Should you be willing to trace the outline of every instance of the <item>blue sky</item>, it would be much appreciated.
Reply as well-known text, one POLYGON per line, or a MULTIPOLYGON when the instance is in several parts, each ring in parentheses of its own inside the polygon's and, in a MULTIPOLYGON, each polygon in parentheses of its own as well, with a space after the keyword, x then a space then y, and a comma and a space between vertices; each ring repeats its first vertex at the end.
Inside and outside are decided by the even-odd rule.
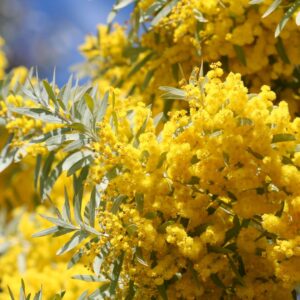
MULTIPOLYGON (((78 46, 83 43, 85 35, 89 33, 95 33, 97 24, 106 22, 106 18, 115 0, 10 0, 6 0, 16 7, 13 8, 21 13, 22 21, 7 29, 6 37, 8 46, 8 51, 13 55, 11 60, 16 64, 24 64, 28 67, 33 66, 37 66, 41 77, 50 77, 55 66, 58 81, 61 85, 69 76, 71 66, 84 60, 78 52, 78 46)), ((126 10, 121 11, 118 17, 118 22, 123 23, 128 17, 130 11, 126 10)))

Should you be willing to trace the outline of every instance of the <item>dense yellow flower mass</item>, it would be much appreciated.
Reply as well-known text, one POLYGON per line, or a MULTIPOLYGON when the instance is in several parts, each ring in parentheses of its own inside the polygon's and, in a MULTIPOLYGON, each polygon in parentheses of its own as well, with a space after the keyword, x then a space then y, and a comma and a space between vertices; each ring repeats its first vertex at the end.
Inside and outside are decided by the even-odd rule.
MULTIPOLYGON (((175 86, 180 78, 187 78, 194 66, 200 65, 202 61, 208 63, 221 60, 226 71, 240 72, 244 77, 247 87, 255 92, 259 91, 260 86, 264 84, 271 85, 280 91, 288 85, 293 86, 293 74, 296 65, 300 64, 299 50, 300 42, 300 32, 295 22, 289 22, 278 39, 274 38, 274 31, 276 26, 282 18, 284 13, 284 5, 278 9, 266 18, 260 18, 273 1, 269 0, 258 6, 250 5, 248 0, 240 1, 229 0, 223 1, 210 0, 206 1, 191 1, 181 0, 168 2, 173 3, 171 13, 158 21, 148 30, 142 34, 137 46, 133 46, 126 38, 126 28, 116 27, 109 35, 105 26, 98 27, 98 37, 88 36, 86 42, 80 49, 88 59, 89 75, 102 81, 106 79, 114 86, 123 86, 127 92, 143 93, 145 101, 153 101, 153 94, 157 95, 158 87, 168 85, 175 86), (135 66, 139 66, 139 71, 134 71, 135 66)), ((136 11, 140 9, 140 14, 150 15, 151 8, 155 1, 138 1, 136 11)), ((299 88, 295 88, 293 93, 289 93, 290 101, 299 95, 299 88)), ((158 110, 163 104, 157 97, 155 102, 158 110)))
POLYGON ((291 292, 299 281, 299 224, 297 216, 300 177, 297 167, 297 146, 300 140, 299 119, 290 120, 287 103, 281 101, 278 106, 273 104, 276 96, 268 86, 263 86, 258 94, 248 94, 239 74, 230 73, 223 82, 220 78, 223 72, 217 63, 205 78, 201 77, 182 87, 190 109, 188 115, 185 110, 173 112, 157 138, 150 110, 141 104, 134 110, 134 124, 131 131, 137 131, 146 120, 145 132, 140 135, 137 143, 130 143, 131 137, 118 136, 114 131, 104 125, 100 126, 99 135, 105 150, 97 143, 93 146, 100 153, 91 174, 93 182, 101 183, 103 175, 115 165, 119 166, 119 174, 109 182, 103 196, 105 209, 98 214, 99 230, 107 234, 88 254, 96 256, 104 245, 109 249, 101 273, 110 272, 110 266, 115 257, 123 256, 123 267, 121 275, 122 288, 118 291, 119 300, 126 294, 132 280, 137 288, 136 299, 149 299, 153 296, 158 297, 158 287, 164 285, 169 299, 218 299, 222 296, 235 294, 235 299, 292 299, 291 292), (123 200, 119 210, 115 211, 116 198, 122 196, 123 200))
POLYGON ((97 185, 101 191, 101 205, 98 209, 96 229, 102 237, 85 250, 89 270, 110 279, 111 266, 117 257, 123 262, 116 294, 118 299, 124 298, 134 286, 136 299, 149 299, 164 294, 170 299, 218 299, 232 295, 234 299, 292 299, 292 292, 300 280, 299 267, 299 223, 298 219, 300 174, 298 169, 300 132, 300 118, 290 119, 287 103, 283 101, 275 105, 276 94, 265 84, 258 94, 249 94, 239 74, 231 73, 223 80, 223 71, 220 63, 215 63, 205 77, 199 76, 199 69, 195 69, 187 84, 173 91, 181 94, 189 109, 170 112, 169 119, 159 131, 156 118, 151 116, 151 109, 132 97, 125 100, 117 90, 111 90, 107 111, 97 126, 97 138, 85 146, 93 150, 95 157, 90 168, 87 185, 97 185), (95 267, 96 257, 103 257, 103 262, 95 267))
POLYGON ((98 27, 97 36, 88 36, 80 49, 87 59, 82 70, 92 79, 90 84, 73 86, 72 78, 64 87, 32 77, 23 66, 12 70, 11 77, 5 76, 6 58, 0 50, 0 101, 1 139, 0 169, 4 170, 0 179, 0 225, 0 296, 0 300, 9 298, 8 286, 18 296, 21 277, 25 280, 27 291, 36 292, 42 285, 44 299, 55 300, 58 292, 66 290, 65 299, 164 299, 247 299, 294 299, 300 279, 300 119, 297 115, 299 92, 299 1, 263 1, 256 6, 248 1, 186 0, 159 1, 151 0, 123 1, 113 6, 113 13, 131 3, 135 4, 129 28, 114 24, 98 27), (278 23, 282 29, 279 37, 273 37, 278 23), (8 212, 7 221, 3 221, 4 211, 8 212), (5 147, 3 137, 11 139, 5 147), (294 21, 288 22, 287 15, 294 21))

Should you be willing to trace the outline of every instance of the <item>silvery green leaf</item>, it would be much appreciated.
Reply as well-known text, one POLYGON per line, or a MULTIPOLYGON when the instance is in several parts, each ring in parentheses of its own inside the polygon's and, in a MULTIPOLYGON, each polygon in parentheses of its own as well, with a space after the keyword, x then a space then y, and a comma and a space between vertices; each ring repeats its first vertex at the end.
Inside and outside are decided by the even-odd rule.
POLYGON ((68 169, 67 176, 71 176, 72 175, 77 171, 87 166, 90 166, 93 161, 93 156, 91 155, 87 155, 87 156, 79 160, 75 163, 68 169))
POLYGON ((92 191, 89 203, 89 223, 91 227, 94 227, 95 223, 96 209, 96 198, 97 194, 96 187, 94 187, 92 191))
POLYGON ((63 149, 64 152, 69 152, 81 149, 83 148, 91 142, 91 139, 87 138, 82 139, 78 140, 77 140, 70 143, 66 146, 63 149))
POLYGON ((87 106, 89 109, 91 113, 93 113, 94 107, 94 101, 90 94, 86 93, 84 96, 85 101, 87 106))
POLYGON ((125 254, 123 251, 118 258, 119 259, 115 260, 113 269, 112 274, 112 280, 110 284, 109 291, 111 295, 115 294, 117 286, 118 286, 120 274, 122 269, 123 262, 125 254))
POLYGON ((140 193, 136 193, 135 198, 136 206, 138 211, 141 213, 143 212, 144 202, 144 194, 140 193))
POLYGON ((66 108, 67 106, 68 108, 68 104, 70 100, 71 96, 72 85, 73 79, 73 75, 71 75, 64 89, 64 92, 62 96, 62 100, 66 108))
POLYGON ((281 4, 282 0, 276 0, 274 1, 273 1, 271 5, 268 7, 267 11, 263 14, 262 18, 265 18, 266 17, 276 10, 280 4, 281 4))
POLYGON ((82 150, 84 151, 79 151, 74 153, 67 157, 63 164, 63 171, 68 171, 73 165, 79 161, 92 155, 93 153, 92 151, 88 150, 82 150))
POLYGON ((208 22, 208 20, 204 18, 203 13, 196 9, 193 9, 194 15, 198 22, 203 23, 208 22))
POLYGON ((42 156, 43 155, 39 154, 36 159, 35 169, 34 176, 34 186, 36 190, 38 182, 38 181, 40 173, 41 166, 42 162, 42 156))
POLYGON ((46 90, 50 101, 50 98, 56 105, 56 97, 54 92, 52 88, 48 82, 47 80, 43 80, 42 82, 44 86, 44 87, 46 90))
POLYGON ((287 64, 290 64, 290 62, 289 58, 285 49, 285 47, 281 38, 279 36, 275 45, 275 46, 278 53, 283 62, 287 64))
POLYGON ((284 28, 289 20, 292 16, 297 10, 300 6, 300 0, 296 0, 285 13, 283 17, 280 21, 276 28, 275 33, 275 37, 277 38, 280 34, 281 32, 284 28))
POLYGON ((153 119, 153 124, 155 128, 157 127, 160 122, 163 118, 164 115, 163 112, 160 112, 160 113, 156 115, 153 119))
POLYGON ((300 26, 300 10, 297 14, 295 19, 297 27, 298 26, 300 26))
POLYGON ((101 257, 97 255, 94 259, 93 264, 93 269, 94 273, 98 276, 100 275, 100 270, 102 261, 103 261, 101 257))
POLYGON ((166 92, 166 93, 162 95, 162 98, 164 99, 185 100, 186 102, 186 92, 180 89, 179 89, 172 87, 164 86, 160 86, 159 89, 166 92))
POLYGON ((58 124, 62 124, 63 122, 63 120, 59 117, 54 115, 49 111, 47 109, 41 108, 36 108, 16 107, 9 107, 9 110, 12 112, 30 117, 35 119, 40 120, 46 123, 58 124))
POLYGON ((272 143, 285 142, 291 141, 295 141, 296 139, 294 135, 288 133, 285 133, 281 134, 277 134, 273 135, 272 143))
POLYGON ((40 237, 52 234, 60 230, 59 226, 54 226, 38 232, 32 235, 32 237, 40 237))
POLYGON ((45 200, 50 193, 55 183, 63 171, 63 165, 66 159, 65 157, 62 161, 61 161, 50 171, 52 163, 54 160, 54 155, 52 158, 51 165, 47 166, 47 171, 46 168, 46 162, 42 173, 42 175, 40 179, 40 193, 43 200, 45 200))
POLYGON ((77 300, 87 300, 88 298, 88 291, 84 291, 79 297, 77 300))
POLYGON ((118 10, 122 9, 131 4, 137 1, 138 0, 121 0, 121 1, 113 6, 113 9, 118 11, 118 10))
POLYGON ((41 290, 37 292, 34 297, 33 300, 42 300, 42 290, 41 290))
POLYGON ((57 225, 57 226, 69 229, 77 230, 78 228, 75 226, 69 223, 68 223, 63 220, 47 216, 41 214, 40 216, 52 223, 57 225))
POLYGON ((87 238, 88 234, 84 232, 80 231, 76 231, 78 232, 75 232, 68 242, 59 249, 56 254, 59 255, 61 255, 67 252, 68 252, 73 249, 79 244, 86 238, 87 238))
POLYGON ((74 141, 80 140, 86 138, 86 137, 84 134, 80 133, 68 133, 64 134, 58 134, 51 137, 46 140, 46 146, 49 148, 53 147, 57 147, 63 145, 65 142, 74 141))
POLYGON ((67 221, 70 222, 71 222, 71 213, 69 201, 69 198, 66 186, 64 186, 64 197, 65 199, 63 208, 62 213, 63 218, 67 221))
POLYGON ((135 258, 137 261, 139 263, 144 266, 148 267, 149 266, 148 264, 143 257, 142 253, 141 248, 137 247, 135 251, 135 258))
POLYGON ((15 157, 18 151, 18 148, 15 148, 10 151, 9 152, 10 146, 10 144, 13 139, 13 135, 11 134, 8 139, 5 145, 0 154, 0 172, 1 172, 14 162, 15 157))
POLYGON ((71 268, 81 259, 84 254, 84 250, 81 248, 79 251, 74 254, 68 263, 67 268, 69 269, 71 268))
POLYGON ((82 226, 81 224, 82 230, 86 230, 85 231, 98 236, 101 235, 96 229, 86 224, 83 224, 82 226))
POLYGON ((112 213, 115 214, 118 212, 120 206, 123 202, 124 201, 128 198, 126 195, 121 195, 117 196, 114 200, 113 203, 111 210, 112 213))
POLYGON ((180 1, 178 0, 172 0, 171 2, 167 3, 164 7, 153 19, 151 23, 152 26, 156 26, 162 19, 168 15, 177 4, 180 1))
POLYGON ((155 69, 151 69, 153 70, 148 71, 143 82, 141 89, 143 91, 145 91, 149 84, 156 70, 155 69))
POLYGON ((264 0, 252 0, 248 3, 251 5, 260 4, 264 2, 264 0))
POLYGON ((97 110, 96 120, 97 122, 101 122, 103 119, 106 113, 107 107, 108 107, 109 91, 107 91, 104 95, 102 99, 99 104, 99 108, 97 110))
POLYGON ((5 241, 7 242, 1 242, 0 245, 0 255, 5 254, 3 253, 7 252, 7 250, 11 247, 12 243, 9 241, 5 241))
POLYGON ((102 278, 97 277, 99 276, 89 275, 84 275, 78 274, 80 275, 76 275, 72 276, 73 279, 77 279, 82 280, 88 282, 106 282, 108 281, 102 278))

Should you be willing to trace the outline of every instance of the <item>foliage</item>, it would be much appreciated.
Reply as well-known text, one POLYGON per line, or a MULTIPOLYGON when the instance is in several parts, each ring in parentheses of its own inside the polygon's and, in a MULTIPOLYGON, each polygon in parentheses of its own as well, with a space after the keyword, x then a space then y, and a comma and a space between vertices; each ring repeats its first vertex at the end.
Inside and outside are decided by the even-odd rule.
MULTIPOLYGON (((31 208, 34 212, 21 212, 15 223, 16 210, 11 210, 2 234, 0 263, 10 272, 10 262, 16 258, 13 242, 18 234, 30 245, 24 265, 40 262, 32 271, 35 278, 37 270, 43 274, 59 272, 73 278, 64 282, 65 299, 149 299, 293 299, 300 280, 299 266, 300 158, 300 119, 290 113, 288 103, 280 100, 281 95, 289 95, 289 105, 299 92, 299 28, 290 18, 296 19, 300 1, 227 1, 124 0, 117 2, 109 16, 109 26, 99 26, 97 37, 89 36, 81 50, 88 59, 82 68, 93 80, 82 86, 72 76, 63 87, 58 87, 55 81, 40 80, 37 73, 18 70, 4 76, 0 84, 1 122, 6 128, 8 138, 0 155, 0 170, 10 172, 15 164, 29 163, 34 174, 34 186, 43 205, 31 208), (128 30, 111 22, 118 11, 129 5, 134 5, 128 30), (51 244, 48 259, 42 255, 46 243, 51 244), (272 84, 278 95, 268 86, 261 83, 272 84), (18 221, 26 225, 18 227, 18 221), (57 259, 52 252, 56 248, 57 259), (12 233, 10 224, 15 224, 12 233), (64 264, 71 270, 65 271, 64 264)), ((55 298, 58 287, 44 279, 43 292, 49 300, 55 298)), ((30 282, 29 271, 22 277, 30 282)), ((4 283, 9 281, 10 276, 1 278, 4 283)), ((26 289, 22 281, 21 295, 26 289)))

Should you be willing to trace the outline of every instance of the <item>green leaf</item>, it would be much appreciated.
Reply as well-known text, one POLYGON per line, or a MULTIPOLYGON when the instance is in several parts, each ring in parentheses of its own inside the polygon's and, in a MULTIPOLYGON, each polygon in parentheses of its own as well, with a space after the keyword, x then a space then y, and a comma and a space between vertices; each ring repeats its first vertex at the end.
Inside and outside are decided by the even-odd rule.
POLYGON ((103 119, 106 113, 108 105, 109 95, 109 91, 107 91, 104 95, 104 96, 101 101, 100 104, 100 106, 97 112, 97 114, 96 118, 97 122, 101 122, 103 119))
POLYGON ((287 64, 290 64, 290 61, 288 57, 283 43, 281 38, 279 37, 278 36, 275 46, 278 53, 283 62, 287 64))
POLYGON ((197 9, 193 9, 194 15, 196 19, 198 22, 203 23, 208 22, 208 20, 204 18, 203 14, 197 9))
POLYGON ((141 248, 139 247, 138 246, 135 250, 135 258, 138 263, 144 266, 149 267, 148 263, 147 263, 143 257, 141 248))
POLYGON ((153 53, 151 52, 142 59, 139 61, 132 67, 127 76, 128 78, 130 77, 139 71, 150 59, 151 57, 152 59, 153 53))
MULTIPOLYGON (((40 178, 40 192, 42 199, 43 200, 44 200, 49 196, 54 185, 57 180, 62 173, 63 171, 63 165, 65 161, 65 159, 64 159, 56 165, 54 169, 50 172, 49 176, 48 176, 52 163, 51 161, 49 162, 50 166, 47 166, 48 170, 42 172, 42 174, 40 178)), ((44 168, 45 170, 45 165, 44 168)))
POLYGON ((271 143, 285 142, 294 141, 296 140, 295 136, 291 134, 285 133, 287 134, 277 134, 273 135, 272 141, 271 143))
POLYGON ((57 252, 56 255, 61 255, 67 252, 68 252, 73 249, 85 239, 88 235, 87 233, 80 231, 76 231, 78 232, 75 232, 68 242, 61 247, 57 252))
POLYGON ((67 268, 69 269, 73 267, 82 257, 85 253, 84 254, 84 250, 80 249, 79 251, 74 254, 68 263, 67 268))
POLYGON ((8 139, 5 145, 0 154, 0 172, 2 172, 3 171, 13 163, 15 156, 18 150, 17 148, 16 148, 11 151, 9 151, 10 149, 10 145, 13 139, 14 135, 12 134, 11 134, 8 139))
POLYGON ((148 71, 146 75, 142 85, 141 88, 142 91, 145 91, 149 84, 155 72, 155 69, 151 69, 153 70, 148 71))
POLYGON ((238 118, 237 120, 238 126, 249 126, 253 125, 253 121, 251 119, 247 118, 238 118))
POLYGON ((126 195, 121 195, 117 196, 114 200, 113 203, 111 210, 112 213, 115 214, 118 212, 120 206, 123 202, 124 201, 128 198, 126 195))
POLYGON ((138 228, 136 224, 128 224, 130 225, 126 226, 126 230, 129 236, 131 236, 135 234, 138 228))
POLYGON ((72 154, 66 158, 63 164, 63 171, 67 171, 68 172, 68 176, 72 175, 74 172, 81 168, 83 168, 83 166, 80 166, 81 162, 86 159, 89 161, 87 162, 91 162, 91 160, 93 152, 89 150, 82 150, 84 151, 79 151, 72 154), (79 161, 79 167, 77 164, 79 161))
POLYGON ((186 92, 180 89, 179 89, 172 87, 164 86, 160 86, 159 89, 166 92, 167 93, 162 94, 162 96, 161 97, 166 100, 170 99, 173 100, 183 100, 187 101, 186 96, 187 98, 186 92))
POLYGON ((300 6, 300 0, 296 0, 286 12, 281 20, 277 26, 275 32, 275 37, 277 38, 280 34, 281 32, 284 28, 289 20, 292 16, 297 10, 300 6))
POLYGON ((152 26, 156 26, 162 19, 168 15, 177 4, 179 0, 172 0, 171 2, 167 3, 164 7, 153 19, 151 23, 152 26))
POLYGON ((45 80, 42 81, 42 82, 47 92, 49 99, 53 100, 54 102, 55 104, 56 102, 56 97, 54 92, 52 88, 49 83, 45 80))
POLYGON ((200 224, 200 225, 196 227, 190 232, 187 234, 191 237, 195 237, 199 236, 206 231, 206 230, 209 225, 208 223, 203 223, 205 224, 200 224))
POLYGON ((138 212, 141 213, 143 212, 144 202, 144 194, 140 193, 136 193, 135 196, 135 201, 138 212))
POLYGON ((83 275, 79 274, 77 275, 73 275, 72 277, 73 279, 77 279, 88 282, 106 282, 107 280, 102 279, 97 276, 91 275, 83 275))
POLYGON ((266 17, 276 10, 280 4, 281 4, 282 0, 275 0, 268 8, 264 14, 263 14, 262 18, 265 18, 266 17))
POLYGON ((226 289, 225 285, 224 284, 221 280, 217 274, 218 273, 214 273, 210 275, 211 280, 215 283, 215 285, 222 289, 226 289))
POLYGON ((58 226, 53 226, 55 227, 51 227, 36 233, 31 236, 34 237, 40 237, 52 234, 59 231, 60 229, 60 227, 58 226))
POLYGON ((162 167, 164 162, 166 159, 168 152, 162 152, 164 153, 160 153, 162 154, 160 155, 158 163, 156 167, 158 169, 162 167))
POLYGON ((166 228, 169 226, 174 224, 176 222, 173 220, 169 220, 165 222, 158 227, 158 232, 161 233, 166 233, 166 228))
POLYGON ((135 293, 134 282, 131 280, 130 279, 128 293, 126 296, 125 300, 133 300, 135 295, 135 293))
POLYGON ((42 290, 38 291, 35 295, 33 300, 42 300, 42 290))
POLYGON ((67 223, 63 220, 47 216, 41 214, 40 216, 52 223, 60 227, 66 228, 68 229, 77 230, 78 228, 71 224, 67 223))
POLYGON ((11 300, 15 300, 14 296, 9 286, 7 286, 10 296, 11 300))
POLYGON ((248 3, 251 5, 254 5, 263 3, 265 1, 263 0, 252 0, 248 3))
POLYGON ((85 101, 87 106, 92 114, 93 114, 94 108, 94 101, 90 94, 86 93, 84 96, 85 101))
POLYGON ((30 117, 34 119, 40 120, 46 123, 58 124, 62 124, 64 122, 63 121, 60 117, 53 115, 53 113, 43 108, 36 108, 18 107, 9 107, 9 110, 12 112, 30 117))
POLYGON ((122 252, 119 257, 114 263, 114 265, 112 273, 112 280, 110 284, 109 291, 111 295, 114 295, 116 291, 117 286, 118 286, 120 274, 122 269, 123 262, 125 254, 126 253, 122 252))
POLYGON ((224 244, 228 242, 230 240, 238 235, 241 229, 241 225, 239 221, 239 219, 235 214, 233 221, 233 227, 226 231, 225 235, 224 244))
POLYGON ((66 186, 64 186, 64 197, 65 199, 63 208, 62 213, 63 218, 67 221, 71 222, 71 211, 69 202, 69 198, 66 186))
POLYGON ((114 10, 118 10, 122 9, 131 4, 137 1, 138 0, 123 0, 119 1, 117 4, 116 3, 113 7, 114 10))
POLYGON ((93 270, 96 275, 99 276, 100 274, 102 261, 103 261, 101 257, 98 255, 94 258, 93 265, 93 270))
POLYGON ((254 156, 256 158, 260 160, 261 160, 265 157, 264 156, 257 152, 251 149, 253 148, 249 147, 247 148, 247 152, 248 152, 254 156))
POLYGON ((90 226, 94 227, 95 223, 96 209, 96 203, 97 191, 95 186, 92 191, 89 203, 89 222, 90 226))
POLYGON ((157 286, 157 287, 159 294, 163 300, 168 300, 168 298, 166 288, 164 284, 163 285, 157 286))
POLYGON ((35 169, 34 176, 34 186, 36 190, 37 188, 38 180, 40 172, 41 165, 42 161, 42 156, 43 155, 39 154, 36 159, 35 169))
POLYGON ((246 57, 244 51, 242 47, 238 45, 233 45, 235 51, 238 59, 244 66, 248 66, 247 65, 246 57))
POLYGON ((213 246, 208 244, 207 247, 207 251, 209 252, 218 253, 225 254, 232 253, 232 250, 229 249, 224 247, 217 246, 213 246))

